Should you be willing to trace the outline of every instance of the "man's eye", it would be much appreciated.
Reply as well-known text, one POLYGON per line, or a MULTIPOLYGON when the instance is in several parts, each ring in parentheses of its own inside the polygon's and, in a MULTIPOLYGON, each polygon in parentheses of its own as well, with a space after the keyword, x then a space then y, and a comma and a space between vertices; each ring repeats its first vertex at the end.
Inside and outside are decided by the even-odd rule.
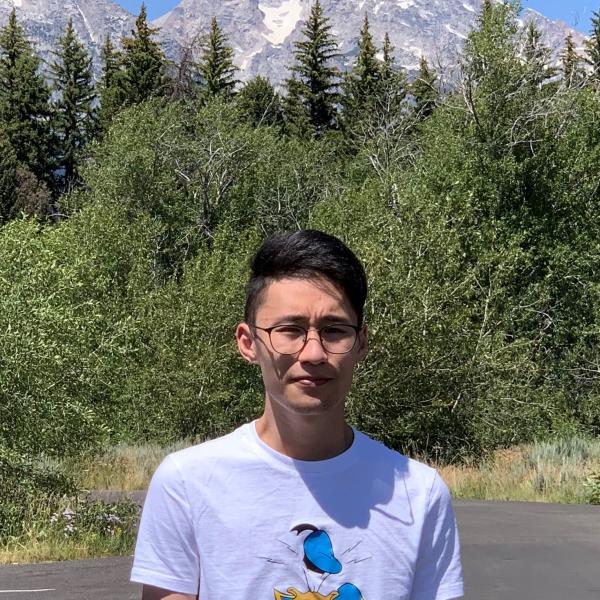
POLYGON ((350 327, 345 325, 331 325, 323 329, 323 333, 327 335, 349 335, 353 334, 354 330, 350 327))
POLYGON ((343 334, 348 332, 348 329, 343 326, 329 326, 323 330, 325 331, 323 332, 330 334, 343 334))
POLYGON ((304 336, 304 330, 296 326, 287 326, 279 326, 272 330, 275 332, 275 333, 291 337, 304 336))

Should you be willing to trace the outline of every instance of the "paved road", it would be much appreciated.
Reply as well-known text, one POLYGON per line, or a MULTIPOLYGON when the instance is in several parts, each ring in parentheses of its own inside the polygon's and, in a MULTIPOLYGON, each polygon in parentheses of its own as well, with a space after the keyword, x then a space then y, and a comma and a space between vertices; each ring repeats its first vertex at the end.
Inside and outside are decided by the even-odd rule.
MULTIPOLYGON (((457 501, 455 505, 462 540, 467 600, 600 600, 600 507, 546 504, 457 501)), ((19 566, 0 566, 0 600, 140 600, 140 587, 128 583, 131 558, 122 558, 19 566), (15 590, 48 590, 44 591, 19 591, 15 590)))

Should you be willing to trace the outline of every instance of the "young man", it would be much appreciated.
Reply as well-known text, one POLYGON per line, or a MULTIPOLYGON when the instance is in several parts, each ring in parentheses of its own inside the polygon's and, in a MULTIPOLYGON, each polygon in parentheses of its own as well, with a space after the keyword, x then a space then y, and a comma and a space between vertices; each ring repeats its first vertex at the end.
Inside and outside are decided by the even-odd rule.
POLYGON ((263 416, 226 436, 170 455, 160 466, 151 482, 141 522, 131 581, 144 583, 143 600, 226 600, 447 600, 462 597, 463 589, 457 532, 448 490, 434 470, 389 449, 347 425, 343 410, 356 364, 367 354, 367 329, 362 320, 367 291, 365 272, 354 254, 335 237, 307 229, 267 239, 255 257, 246 291, 245 321, 237 327, 237 344, 243 359, 260 367, 266 393, 263 416))

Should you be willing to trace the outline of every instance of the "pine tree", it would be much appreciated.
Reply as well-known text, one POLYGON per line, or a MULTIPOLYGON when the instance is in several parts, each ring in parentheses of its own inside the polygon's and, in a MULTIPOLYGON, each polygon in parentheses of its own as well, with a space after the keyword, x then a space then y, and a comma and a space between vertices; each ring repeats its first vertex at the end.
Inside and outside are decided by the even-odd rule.
POLYGON ((49 89, 39 72, 40 60, 35 54, 21 27, 17 21, 16 12, 13 8, 6 26, 0 30, 0 122, 19 162, 28 167, 37 177, 50 181, 52 174, 52 139, 50 125, 49 89))
POLYGON ((479 27, 485 24, 491 17, 493 13, 493 6, 491 0, 484 0, 478 20, 479 27))
POLYGON ((384 37, 384 41, 382 51, 383 53, 381 69, 381 75, 382 79, 385 79, 391 75, 393 69, 394 63, 394 55, 393 57, 394 48, 391 43, 388 32, 386 32, 384 37))
POLYGON ((211 21, 211 27, 202 44, 202 54, 198 68, 203 81, 204 92, 208 98, 218 96, 228 99, 233 96, 235 86, 237 82, 234 78, 236 68, 233 63, 233 49, 227 45, 227 38, 218 25, 217 19, 213 17, 211 21))
POLYGON ((286 83, 287 93, 283 99, 284 130, 289 136, 303 139, 307 139, 313 136, 315 132, 310 117, 309 109, 303 98, 305 87, 294 74, 286 83))
POLYGON ((265 125, 280 125, 282 119, 280 98, 269 80, 261 76, 257 76, 247 82, 236 96, 236 104, 239 112, 242 118, 254 126, 265 125))
POLYGON ((161 94, 165 91, 166 83, 165 79, 166 59, 160 46, 153 38, 159 32, 158 28, 153 28, 148 24, 146 6, 142 4, 140 13, 136 20, 136 27, 131 36, 122 39, 121 65, 123 72, 117 79, 118 84, 122 92, 123 105, 135 104, 161 94))
POLYGON ((369 27, 369 23, 367 14, 365 14, 359 40, 358 47, 359 51, 356 63, 354 66, 353 71, 358 81, 358 91, 365 99, 374 93, 381 76, 380 64, 376 56, 377 52, 369 27))
POLYGON ((13 205, 17 186, 17 160, 16 155, 8 138, 2 129, 0 129, 0 225, 4 221, 8 219, 13 205))
POLYGON ((419 72, 416 78, 410 87, 410 90, 414 100, 415 106, 415 112, 419 119, 426 119, 434 110, 439 98, 439 92, 437 86, 437 74, 430 68, 426 59, 422 56, 420 60, 419 72))
POLYGON ((386 32, 382 49, 383 56, 380 65, 381 75, 377 93, 377 110, 385 115, 384 121, 395 120, 405 114, 407 94, 409 90, 406 74, 396 63, 394 53, 394 48, 391 43, 388 33, 386 32))
POLYGON ((107 34, 103 45, 101 51, 102 68, 99 89, 99 99, 100 105, 98 111, 98 118, 99 128, 101 132, 105 132, 110 125, 114 116, 124 103, 123 94, 123 89, 119 79, 123 76, 120 67, 120 57, 113 44, 109 34, 107 34))
POLYGON ((310 14, 302 31, 305 40, 294 43, 296 49, 294 53, 296 62, 291 71, 298 77, 287 81, 288 93, 291 93, 290 84, 295 87, 294 93, 306 108, 311 128, 316 136, 322 135, 327 129, 335 127, 336 123, 336 104, 339 96, 337 91, 339 74, 338 69, 330 65, 331 60, 339 56, 337 52, 337 44, 331 32, 332 27, 324 14, 319 0, 316 1, 311 8, 310 14))
POLYGON ((556 72, 554 68, 550 66, 551 58, 551 52, 549 48, 544 45, 541 32, 533 21, 529 21, 526 31, 526 37, 524 49, 524 56, 527 69, 526 77, 529 84, 535 87, 539 87, 543 85, 555 76, 556 72))
POLYGON ((585 74, 582 64, 582 57, 577 54, 572 34, 569 34, 565 41, 565 47, 563 53, 561 54, 562 64, 562 71, 563 85, 568 88, 578 87, 584 82, 585 74))
POLYGON ((54 83, 53 90, 57 98, 54 113, 54 125, 58 140, 58 166, 64 170, 64 186, 69 187, 77 181, 77 165, 87 144, 91 141, 96 125, 96 115, 92 107, 96 96, 93 83, 92 60, 73 28, 72 20, 69 19, 64 35, 60 38, 55 62, 51 66, 54 83))
POLYGON ((109 88, 117 84, 118 76, 120 72, 119 63, 119 54, 116 50, 112 42, 111 36, 107 33, 105 39, 105 41, 101 50, 102 67, 101 84, 104 88, 109 88))
POLYGON ((374 44, 369 28, 368 16, 365 14, 358 44, 358 55, 350 73, 346 76, 343 87, 344 120, 351 122, 361 118, 361 114, 372 109, 378 92, 381 79, 381 65, 376 55, 377 49, 374 44))
POLYGON ((592 70, 591 78, 600 88, 600 9, 599 11, 594 12, 591 20, 592 26, 592 30, 586 44, 586 51, 587 55, 586 59, 587 63, 591 66, 592 70))

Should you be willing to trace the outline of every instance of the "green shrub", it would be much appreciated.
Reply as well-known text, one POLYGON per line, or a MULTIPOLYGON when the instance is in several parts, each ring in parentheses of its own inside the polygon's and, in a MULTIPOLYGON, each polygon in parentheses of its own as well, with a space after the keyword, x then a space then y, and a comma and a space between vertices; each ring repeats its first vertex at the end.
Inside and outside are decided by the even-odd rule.
POLYGON ((56 469, 27 458, 0 446, 0 544, 10 538, 19 537, 39 510, 48 510, 52 505, 57 505, 63 496, 75 494, 75 485, 73 480, 63 473, 56 469))
POLYGON ((593 472, 587 477, 584 485, 586 493, 586 499, 589 504, 600 505, 600 472, 593 472))

